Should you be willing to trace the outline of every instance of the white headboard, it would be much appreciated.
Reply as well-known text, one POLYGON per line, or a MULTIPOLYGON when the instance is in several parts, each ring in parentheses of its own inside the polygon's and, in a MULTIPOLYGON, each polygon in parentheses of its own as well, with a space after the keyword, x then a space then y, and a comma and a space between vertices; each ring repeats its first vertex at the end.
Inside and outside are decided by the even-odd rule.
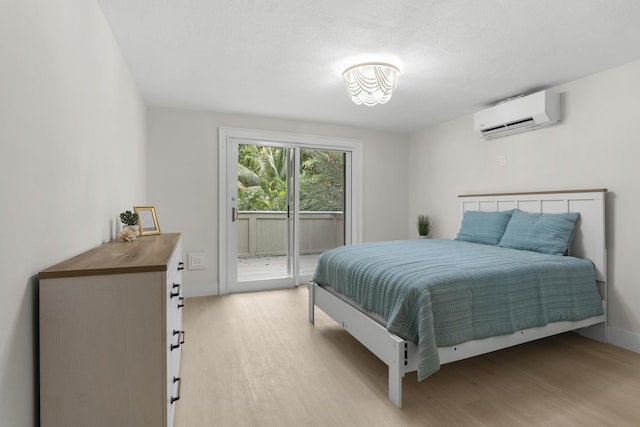
POLYGON ((597 280, 606 282, 607 272, 607 258, 605 228, 605 203, 606 189, 557 191, 539 192, 490 194, 459 195, 461 207, 461 214, 468 210, 479 211, 502 211, 516 208, 528 212, 553 213, 580 212, 576 225, 576 229, 569 255, 582 258, 587 258, 593 261, 595 265, 597 280))

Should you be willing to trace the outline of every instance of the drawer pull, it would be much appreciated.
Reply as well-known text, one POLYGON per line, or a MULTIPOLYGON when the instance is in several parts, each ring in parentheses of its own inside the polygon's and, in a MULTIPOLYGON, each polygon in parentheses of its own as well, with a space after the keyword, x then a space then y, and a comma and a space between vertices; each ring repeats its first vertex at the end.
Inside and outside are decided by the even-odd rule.
POLYGON ((178 385, 177 395, 175 396, 172 395, 170 399, 170 404, 172 404, 179 400, 180 399, 181 389, 181 378, 179 377, 173 377, 173 381, 174 385, 177 381, 178 385))
POLYGON ((180 297, 179 299, 178 308, 180 308, 184 307, 184 297, 180 297))
POLYGON ((184 264, 183 262, 179 262, 177 269, 179 271, 184 270, 184 264))
POLYGON ((178 335, 177 342, 178 343, 170 345, 170 350, 172 351, 181 347, 181 345, 185 343, 185 331, 183 331, 173 330, 173 334, 174 336, 178 335))
POLYGON ((170 295, 171 298, 180 296, 180 287, 181 285, 177 283, 173 283, 172 289, 175 290, 177 287, 177 291, 175 292, 171 292, 170 295))

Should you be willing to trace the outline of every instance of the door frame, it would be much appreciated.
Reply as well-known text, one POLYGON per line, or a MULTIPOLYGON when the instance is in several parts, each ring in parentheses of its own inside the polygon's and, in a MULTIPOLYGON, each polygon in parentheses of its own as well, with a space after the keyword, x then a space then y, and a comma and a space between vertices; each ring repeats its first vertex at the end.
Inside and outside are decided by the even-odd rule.
POLYGON ((345 181, 345 200, 350 201, 349 205, 345 205, 345 244, 362 243, 362 191, 363 187, 362 172, 362 141, 353 139, 257 130, 223 127, 219 127, 219 210, 218 214, 219 232, 219 294, 229 294, 229 272, 231 268, 236 268, 237 258, 228 256, 228 249, 230 242, 235 242, 230 233, 236 233, 235 228, 227 226, 231 223, 231 194, 237 191, 237 182, 228 182, 227 175, 230 167, 229 162, 238 160, 229 158, 230 145, 238 141, 234 140, 243 140, 255 145, 274 144, 294 145, 300 148, 334 150, 350 153, 351 162, 345 166, 347 177, 345 181))

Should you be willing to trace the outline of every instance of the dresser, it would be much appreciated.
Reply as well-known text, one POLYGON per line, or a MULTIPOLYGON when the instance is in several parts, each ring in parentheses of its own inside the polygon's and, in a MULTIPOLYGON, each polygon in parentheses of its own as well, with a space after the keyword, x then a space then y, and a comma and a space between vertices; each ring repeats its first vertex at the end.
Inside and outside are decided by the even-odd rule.
POLYGON ((40 272, 39 301, 40 401, 41 427, 172 427, 175 408, 180 398, 181 380, 179 374, 181 348, 184 341, 182 326, 182 261, 181 238, 179 233, 142 236, 131 242, 111 241, 40 272))

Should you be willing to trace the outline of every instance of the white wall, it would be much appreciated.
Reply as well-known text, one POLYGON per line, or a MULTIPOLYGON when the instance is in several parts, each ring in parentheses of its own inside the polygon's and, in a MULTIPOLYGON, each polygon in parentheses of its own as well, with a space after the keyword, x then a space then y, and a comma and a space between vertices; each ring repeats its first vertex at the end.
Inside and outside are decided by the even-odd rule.
POLYGON ((117 214, 137 203, 144 203, 145 190, 146 109, 100 10, 94 1, 79 0, 2 1, 0 5, 0 197, 2 204, 0 227, 0 257, 3 269, 0 350, 0 426, 37 426, 37 273, 43 269, 108 240, 117 214))
POLYGON ((408 137, 402 134, 384 133, 354 128, 245 116, 152 107, 148 111, 148 200, 155 206, 162 231, 179 231, 183 233, 183 250, 185 255, 191 251, 205 252, 208 268, 184 272, 185 290, 186 295, 218 292, 218 127, 229 127, 356 139, 363 140, 364 185, 363 206, 363 239, 368 242, 410 237, 405 225, 408 194, 406 185, 408 177, 406 167, 408 137))
POLYGON ((640 112, 640 61, 553 88, 562 94, 563 116, 561 125, 485 142, 473 133, 473 116, 467 116, 436 126, 411 136, 409 155, 409 219, 413 228, 417 213, 427 213, 433 217, 433 237, 454 238, 460 225, 457 195, 474 193, 608 188, 607 218, 609 283, 609 328, 611 342, 640 352, 640 275, 637 270, 637 256, 640 252, 636 222, 640 211, 639 168, 640 150, 637 125, 640 112), (506 166, 500 167, 497 158, 502 155, 506 157, 506 166))

